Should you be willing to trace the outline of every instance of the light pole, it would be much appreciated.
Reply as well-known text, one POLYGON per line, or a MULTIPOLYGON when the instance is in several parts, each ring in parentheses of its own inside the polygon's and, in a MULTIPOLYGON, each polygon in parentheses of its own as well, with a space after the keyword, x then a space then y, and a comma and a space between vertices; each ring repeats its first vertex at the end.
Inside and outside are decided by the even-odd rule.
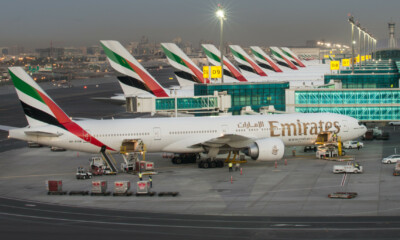
POLYGON ((354 47, 355 43, 354 38, 354 20, 353 15, 352 17, 349 13, 349 17, 348 21, 350 22, 352 31, 351 34, 351 39, 352 55, 352 62, 351 60, 352 66, 352 74, 354 74, 354 47))
POLYGON ((223 83, 224 82, 223 77, 224 77, 223 70, 223 22, 225 19, 225 13, 220 4, 218 4, 218 9, 216 13, 217 16, 220 20, 220 50, 221 56, 220 54, 221 68, 221 83, 223 83))
POLYGON ((361 69, 361 26, 359 22, 357 20, 358 35, 358 45, 360 49, 359 54, 360 55, 359 59, 360 61, 358 65, 358 68, 361 69))

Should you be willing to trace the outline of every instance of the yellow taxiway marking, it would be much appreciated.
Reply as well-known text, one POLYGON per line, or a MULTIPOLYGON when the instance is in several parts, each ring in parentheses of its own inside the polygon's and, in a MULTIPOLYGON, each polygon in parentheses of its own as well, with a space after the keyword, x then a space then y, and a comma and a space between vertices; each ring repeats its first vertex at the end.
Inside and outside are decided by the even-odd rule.
POLYGON ((69 175, 74 174, 75 173, 67 172, 69 173, 65 173, 51 174, 46 174, 30 175, 16 176, 12 176, 0 177, 0 179, 4 179, 21 178, 38 177, 50 176, 54 176, 69 175))

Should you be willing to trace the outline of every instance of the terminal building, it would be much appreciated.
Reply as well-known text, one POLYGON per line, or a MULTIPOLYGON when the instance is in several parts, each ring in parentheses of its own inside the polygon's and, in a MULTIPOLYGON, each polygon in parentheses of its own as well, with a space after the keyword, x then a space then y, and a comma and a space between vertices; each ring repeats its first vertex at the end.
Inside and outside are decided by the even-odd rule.
POLYGON ((327 74, 324 78, 324 85, 307 88, 289 88, 289 82, 268 82, 209 84, 194 84, 194 97, 189 97, 141 99, 137 98, 129 104, 132 111, 147 112, 168 112, 177 111, 212 114, 230 112, 234 115, 242 114, 242 109, 246 108, 258 112, 269 106, 273 106, 276 113, 310 113, 331 112, 351 116, 363 122, 383 122, 400 120, 400 100, 399 71, 400 61, 388 59, 381 59, 377 61, 363 62, 359 65, 355 65, 353 74, 351 68, 343 69, 338 74, 327 74))

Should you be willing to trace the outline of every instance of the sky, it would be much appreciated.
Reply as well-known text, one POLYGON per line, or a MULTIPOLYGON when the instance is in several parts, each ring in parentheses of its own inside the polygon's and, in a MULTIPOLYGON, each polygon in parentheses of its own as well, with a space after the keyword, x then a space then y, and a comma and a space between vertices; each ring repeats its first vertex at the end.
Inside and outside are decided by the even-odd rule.
POLYGON ((201 39, 210 40, 217 44, 219 43, 219 22, 215 15, 215 10, 218 2, 228 11, 224 25, 224 39, 232 43, 247 46, 253 45, 266 46, 274 45, 281 46, 303 46, 307 40, 325 40, 349 45, 351 28, 347 21, 347 14, 351 12, 360 23, 379 39, 388 39, 387 22, 392 20, 400 26, 400 0, 392 0, 253 0, 114 0, 2 0, 0 11, 0 47, 19 45, 29 48, 49 47, 51 40, 54 47, 63 46, 87 46, 99 44, 99 40, 117 40, 125 44, 134 41, 139 41, 144 34, 151 41, 163 42, 170 41, 176 37, 181 37, 183 41, 187 41, 197 45, 201 39))

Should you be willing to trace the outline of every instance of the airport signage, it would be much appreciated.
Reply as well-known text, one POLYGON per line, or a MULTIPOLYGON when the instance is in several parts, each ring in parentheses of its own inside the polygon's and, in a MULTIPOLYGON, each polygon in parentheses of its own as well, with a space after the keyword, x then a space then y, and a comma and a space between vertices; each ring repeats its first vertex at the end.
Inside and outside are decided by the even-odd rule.
POLYGON ((212 66, 211 69, 211 78, 222 78, 222 71, 221 66, 212 66))
POLYGON ((339 70, 340 68, 340 62, 338 61, 331 61, 330 64, 330 70, 339 70))
POLYGON ((324 58, 328 59, 329 57, 329 55, 324 55, 324 58))
POLYGON ((209 79, 209 66, 203 66, 203 78, 207 79, 208 77, 209 79))
POLYGON ((347 67, 350 66, 350 59, 342 59, 342 65, 343 67, 347 67))
POLYGON ((361 61, 365 61, 365 56, 361 56, 361 61))

